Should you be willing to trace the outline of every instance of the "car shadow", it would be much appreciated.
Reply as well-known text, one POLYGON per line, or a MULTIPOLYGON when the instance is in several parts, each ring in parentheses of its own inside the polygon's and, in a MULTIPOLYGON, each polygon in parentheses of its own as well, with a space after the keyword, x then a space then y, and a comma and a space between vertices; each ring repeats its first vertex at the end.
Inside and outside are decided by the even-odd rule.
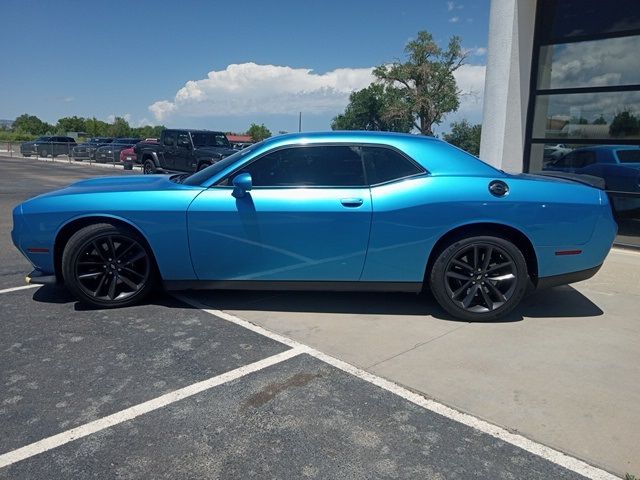
MULTIPOLYGON (((369 315, 392 315, 431 316, 442 320, 466 322, 453 317, 441 308, 429 292, 420 294, 400 293, 377 293, 274 291, 192 291, 187 294, 204 305, 220 310, 325 313, 369 315)), ((604 313, 599 307, 577 290, 569 286, 564 286, 529 293, 514 311, 493 323, 517 322, 527 318, 554 318, 558 317, 571 318, 600 316, 604 313)))
MULTIPOLYGON (((440 307, 430 293, 415 294, 407 293, 331 292, 275 291, 199 290, 182 292, 205 306, 218 310, 321 313, 368 315, 431 316, 442 320, 464 322, 451 316, 440 307)), ((514 311, 493 323, 521 322, 524 318, 574 318, 600 316, 604 313, 599 307, 572 286, 562 286, 529 293, 514 311)), ((78 303, 66 288, 56 285, 48 285, 35 290, 32 300, 43 303, 74 303, 75 311, 89 311, 101 309, 78 303)), ((151 305, 159 305, 171 308, 195 308, 175 298, 171 293, 159 291, 154 293, 138 306, 151 305)))
MULTIPOLYGON (((93 311, 106 310, 102 308, 90 306, 77 301, 67 289, 61 285, 43 285, 34 292, 32 299, 37 302, 52 304, 67 304, 72 303, 75 311, 93 311)), ((169 308, 196 308, 180 301, 170 294, 161 291, 157 291, 151 293, 145 300, 136 305, 137 308, 147 305, 152 305, 163 306, 169 308)))

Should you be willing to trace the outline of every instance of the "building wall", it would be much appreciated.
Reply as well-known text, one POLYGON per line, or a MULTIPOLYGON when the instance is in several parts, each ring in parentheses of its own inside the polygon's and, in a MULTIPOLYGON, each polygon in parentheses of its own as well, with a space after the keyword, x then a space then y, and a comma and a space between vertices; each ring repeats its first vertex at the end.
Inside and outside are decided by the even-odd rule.
POLYGON ((536 0, 493 0, 491 5, 487 67, 483 113, 483 123, 480 152, 480 158, 499 168, 513 172, 523 172, 523 155, 525 143, 527 107, 529 101, 536 0))

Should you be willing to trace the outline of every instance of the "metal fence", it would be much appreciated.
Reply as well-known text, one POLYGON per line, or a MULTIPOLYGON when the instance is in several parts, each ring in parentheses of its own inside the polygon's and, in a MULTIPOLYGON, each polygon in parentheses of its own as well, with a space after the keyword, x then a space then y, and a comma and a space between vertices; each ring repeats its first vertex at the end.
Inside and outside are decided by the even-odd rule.
POLYGON ((136 164, 129 162, 121 162, 119 156, 120 151, 113 151, 105 157, 96 159, 94 155, 90 155, 79 157, 74 155, 73 149, 78 144, 56 145, 51 145, 43 144, 42 148, 38 148, 23 154, 21 147, 22 142, 0 142, 0 156, 4 156, 12 158, 33 158, 43 161, 72 163, 77 164, 102 165, 115 167, 122 166, 126 169, 130 169, 136 164))

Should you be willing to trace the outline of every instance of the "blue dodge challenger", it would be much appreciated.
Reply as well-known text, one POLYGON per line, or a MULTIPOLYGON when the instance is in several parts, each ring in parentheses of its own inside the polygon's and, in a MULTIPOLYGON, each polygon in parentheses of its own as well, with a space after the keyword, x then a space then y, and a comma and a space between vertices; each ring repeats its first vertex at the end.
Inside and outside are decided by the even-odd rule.
POLYGON ((170 290, 191 288, 356 290, 418 292, 429 288, 440 305, 454 317, 472 321, 493 320, 508 313, 518 304, 531 284, 539 288, 585 280, 596 273, 610 249, 617 229, 606 192, 575 180, 545 177, 541 175, 509 175, 440 140, 423 136, 366 132, 333 132, 285 135, 269 139, 238 152, 192 175, 149 175, 88 179, 26 201, 13 210, 13 242, 36 269, 26 278, 31 283, 63 282, 79 301, 98 307, 121 307, 139 301, 158 285, 170 290))

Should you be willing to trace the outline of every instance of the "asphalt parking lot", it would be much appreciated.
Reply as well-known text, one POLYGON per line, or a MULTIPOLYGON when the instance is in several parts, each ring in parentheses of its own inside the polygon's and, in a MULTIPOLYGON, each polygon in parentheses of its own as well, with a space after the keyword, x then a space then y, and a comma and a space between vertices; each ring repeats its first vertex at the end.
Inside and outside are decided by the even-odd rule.
MULTIPOLYGON (((379 478, 488 479, 613 478, 606 472, 518 435, 511 416, 496 417, 490 409, 511 411, 499 402, 505 385, 494 379, 495 400, 486 399, 487 392, 460 388, 496 365, 514 362, 513 358, 490 358, 480 355, 479 348, 502 352, 491 339, 514 346, 529 334, 527 318, 541 323, 540 345, 571 322, 555 322, 536 305, 542 299, 534 296, 511 322, 477 325, 446 320, 429 299, 395 295, 382 300, 368 295, 230 292, 187 293, 176 297, 158 293, 144 305, 111 311, 84 309, 61 286, 12 290, 23 285, 30 266, 10 244, 11 208, 26 198, 88 176, 135 173, 23 159, 0 159, 0 322, 0 478, 379 478), (444 367, 419 349, 432 341, 464 335, 476 340, 475 357, 459 358, 455 344, 443 344, 439 354, 458 364, 442 377, 429 372, 444 367), (505 427, 501 428, 433 402, 416 391, 505 427), (406 389, 360 370, 351 364, 411 387, 406 389), (476 412, 477 404, 469 403, 475 394, 484 396, 486 404, 476 412), (417 354, 412 370, 398 360, 417 354)), ((567 315, 582 335, 609 309, 616 311, 615 297, 606 302, 601 299, 634 292, 633 282, 607 297, 607 271, 586 295, 555 291, 553 302, 573 304, 555 309, 556 317, 567 315), (578 323, 579 313, 589 321, 578 323)), ((614 316, 607 319, 626 340, 624 355, 635 356, 636 366, 621 366, 622 384, 636 381, 618 394, 632 404, 637 399, 637 351, 627 343, 637 344, 638 329, 614 316)), ((605 458, 528 431, 532 438, 621 474, 637 467, 640 454, 616 465, 614 456, 605 458)), ((529 379, 522 380, 520 417, 554 416, 551 400, 537 409, 527 400, 529 379)), ((545 355, 544 349, 515 361, 521 376, 545 355)), ((578 374, 569 360, 579 352, 567 349, 568 375, 578 374)), ((639 422, 635 410, 626 411, 630 430, 639 422)), ((603 401, 602 390, 608 386, 593 385, 597 402, 603 401)), ((601 432, 605 442, 622 432, 601 432)), ((546 345, 551 349, 563 349, 560 341, 546 345)), ((623 444, 626 459, 635 447, 623 444)), ((578 410, 586 400, 575 397, 578 410)), ((605 345, 612 341, 602 333, 605 345)))

